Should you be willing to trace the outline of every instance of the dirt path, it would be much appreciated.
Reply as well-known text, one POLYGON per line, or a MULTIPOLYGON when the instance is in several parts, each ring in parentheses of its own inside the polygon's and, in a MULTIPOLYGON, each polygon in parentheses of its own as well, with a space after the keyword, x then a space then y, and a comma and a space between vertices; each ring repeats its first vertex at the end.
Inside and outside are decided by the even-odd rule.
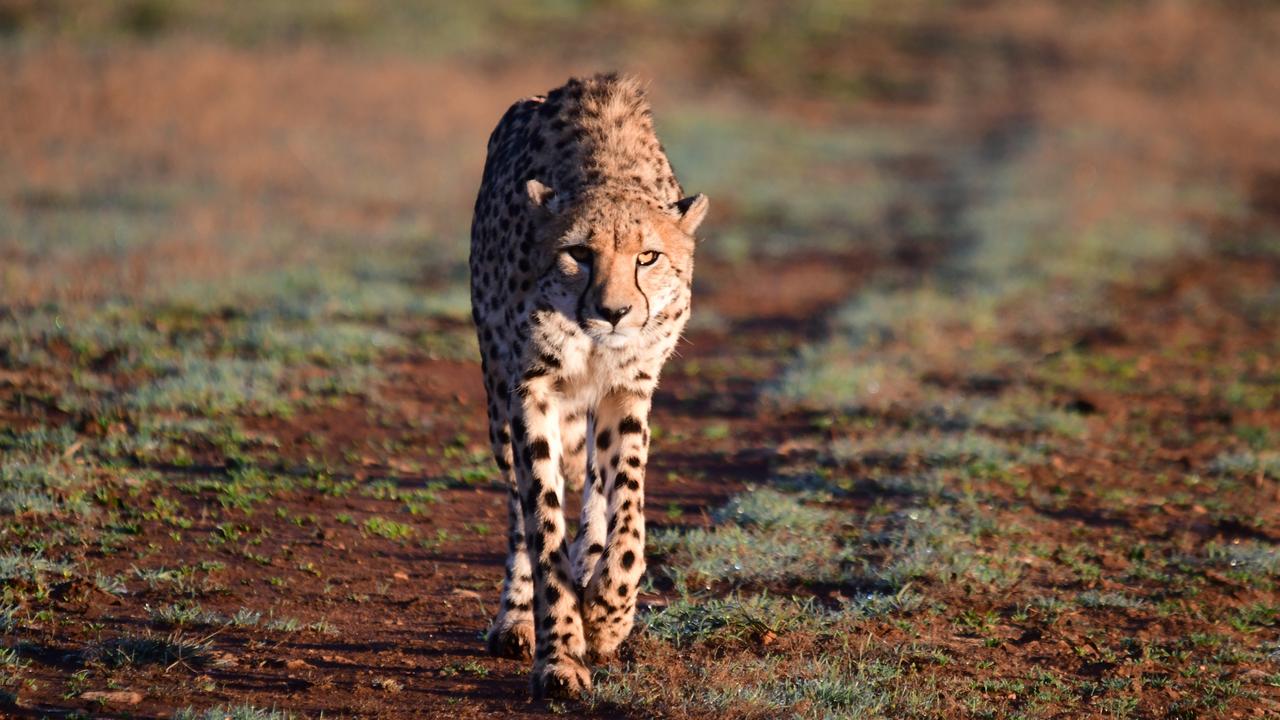
MULTIPOLYGON (((751 481, 765 479, 774 448, 787 437, 787 428, 761 415, 755 399, 760 383, 773 377, 795 349, 821 330, 823 314, 866 278, 871 265, 855 257, 815 257, 783 265, 712 269, 698 304, 725 319, 725 331, 692 333, 669 368, 654 410, 654 423, 662 432, 648 482, 647 520, 651 527, 707 523, 705 512, 751 481), (767 294, 743 296, 743 287, 773 289, 767 294)), ((396 716, 376 691, 361 691, 378 672, 391 674, 406 686, 396 705, 418 693, 414 707, 449 707, 461 717, 545 715, 545 707, 527 701, 525 663, 486 658, 479 639, 493 611, 503 562, 505 490, 488 484, 474 489, 448 490, 439 506, 449 516, 433 518, 436 529, 447 528, 450 538, 436 552, 414 551, 365 561, 367 580, 393 575, 397 566, 406 568, 410 577, 378 607, 369 607, 368 619, 377 629, 362 644, 341 650, 355 663, 351 671, 324 673, 336 692, 355 692, 348 705, 313 704, 313 694, 291 708, 341 713, 364 712, 396 716), (401 653, 378 654, 379 647, 406 648, 401 653)), ((402 377, 419 391, 423 403, 448 399, 447 388, 455 388, 453 400, 469 410, 458 416, 470 436, 483 437, 482 397, 476 366, 450 367, 408 363, 402 377)), ((661 589, 662 569, 655 565, 649 572, 661 589)), ((661 595, 647 594, 641 602, 663 602, 661 595)))
MULTIPOLYGON (((484 438, 483 395, 477 363, 408 356, 387 361, 377 409, 353 400, 286 418, 246 418, 249 433, 272 439, 257 458, 274 458, 272 471, 296 483, 273 496, 277 510, 246 515, 243 523, 219 522, 200 508, 209 498, 185 497, 187 515, 200 518, 185 530, 191 535, 220 534, 227 540, 221 549, 175 541, 161 524, 146 524, 133 542, 153 549, 147 561, 87 551, 100 573, 142 576, 135 568, 203 567, 184 580, 144 580, 123 599, 69 582, 62 589, 66 608, 93 625, 144 632, 151 621, 149 611, 167 605, 176 594, 198 599, 201 610, 229 616, 244 610, 261 613, 259 627, 225 627, 209 635, 186 629, 179 636, 211 642, 211 662, 137 671, 137 686, 161 687, 119 716, 169 717, 174 708, 238 702, 324 716, 425 717, 506 717, 546 715, 546 706, 528 701, 526 665, 487 657, 480 639, 497 602, 505 542, 505 490, 492 483, 484 438), (383 519, 407 524, 409 539, 382 538, 371 523, 383 519), (409 492, 434 487, 413 516, 393 489, 409 492), (302 626, 288 633, 262 631, 272 618, 302 626)), ((877 262, 871 256, 855 253, 730 266, 707 263, 699 270, 698 310, 714 318, 714 327, 691 332, 668 367, 653 415, 658 434, 646 508, 651 527, 707 524, 706 512, 750 481, 765 479, 775 450, 788 436, 788 425, 762 412, 756 398, 761 384, 775 376, 800 345, 821 335, 825 313, 866 281, 877 262)), ((62 631, 40 640, 35 675, 50 690, 15 711, 25 717, 41 717, 79 707, 111 715, 112 707, 56 696, 78 649, 93 639, 62 631)), ((227 480, 217 448, 187 468, 157 468, 177 476, 227 480)), ((642 603, 662 603, 662 569, 649 570, 659 592, 642 595, 642 603)))
MULTIPOLYGON (((103 577, 126 577, 127 591, 107 592, 85 576, 72 576, 48 589, 57 615, 37 619, 38 630, 20 636, 21 656, 31 663, 18 705, 0 711, 15 716, 171 717, 176 708, 242 703, 323 717, 516 717, 554 715, 561 707, 528 700, 526 663, 488 658, 481 639, 498 598, 505 541, 505 489, 495 485, 486 443, 479 369, 474 361, 437 359, 416 351, 383 359, 379 385, 365 396, 347 396, 291 414, 237 418, 244 431, 196 449, 183 464, 141 466, 164 484, 109 496, 148 510, 141 520, 109 527, 128 544, 81 541, 79 563, 103 577), (137 663, 145 647, 128 647, 136 657, 104 674, 87 674, 86 651, 125 636, 196 642, 198 653, 137 663), (105 676, 117 688, 140 692, 133 705, 101 704, 82 693, 101 690, 105 676), (165 620, 195 609, 225 620, 165 620)), ((919 237, 892 210, 873 231, 889 234, 888 253, 851 238, 846 252, 699 265, 694 328, 666 370, 654 409, 655 451, 647 485, 646 517, 651 529, 708 525, 708 512, 748 484, 767 479, 793 448, 792 438, 819 434, 804 415, 777 415, 759 402, 760 391, 806 346, 823 337, 830 311, 884 275, 932 282, 967 245, 954 231, 919 237)), ((1038 537, 1091 549, 1103 573, 1132 563, 1121 547, 1173 539, 1188 553, 1210 540, 1275 539, 1275 534, 1207 513, 1209 490, 1188 491, 1189 504, 1118 504, 1108 493, 1161 470, 1173 474, 1208 465, 1219 446, 1151 448, 1128 427, 1135 416, 1189 426, 1201 435, 1233 420, 1196 405, 1168 407, 1173 388, 1201 382, 1201 368, 1173 353, 1151 353, 1169 339, 1170 303, 1182 294, 1230 297, 1227 278, 1274 286, 1276 266, 1215 258, 1213 269, 1166 269, 1167 288, 1113 290, 1129 312, 1124 327, 1100 327, 1094 337, 1034 338, 1037 347, 1099 347, 1109 361, 1143 363, 1157 379, 1142 393, 1106 392, 1062 400, 1107 430, 1088 444, 1064 440, 1056 457, 1029 470, 1037 484, 1073 498, 1070 504, 1025 499, 1015 484, 986 483, 994 517, 1034 529, 1038 537)), ((969 681, 978 661, 1015 678, 1052 666, 1063 675, 1101 683, 1114 664, 1081 652, 1095 640, 1090 624, 1023 628, 1027 621, 988 622, 989 639, 957 632, 953 617, 940 613, 914 619, 909 631, 890 621, 866 626, 888 648, 926 641, 957 658, 943 673, 969 681)), ((916 157, 894 165, 914 189, 902 202, 923 203, 940 228, 949 228, 981 189, 976 170, 1017 153, 1029 126, 1016 114, 972 144, 964 159, 916 157)), ((1058 552, 1025 574, 1016 593, 1133 589, 1109 580, 1082 585, 1059 566, 1077 561, 1058 552)), ((1251 337, 1263 357, 1271 340, 1255 328, 1221 325, 1224 318, 1188 316, 1186 332, 1220 349, 1251 337)), ((939 604, 998 619, 1015 614, 1005 593, 971 596, 968 584, 932 595, 939 604)), ((1154 622, 1137 617, 1129 630, 1159 639, 1208 632, 1209 624, 1177 615, 1154 622)), ((1203 593, 1221 607, 1255 600, 1226 576, 1203 593)), ((668 603, 670 584, 656 559, 642 606, 668 603)), ((852 492, 841 507, 861 518, 880 499, 875 491, 852 492)), ((962 366, 957 376, 931 375, 930 382, 980 394, 962 366)), ((1266 428, 1276 423, 1266 408, 1235 420, 1266 428)), ((920 418, 883 416, 881 433, 920 418)), ((466 333, 467 326, 444 324, 421 332, 466 333)), ((853 478, 873 474, 855 464, 853 478)))

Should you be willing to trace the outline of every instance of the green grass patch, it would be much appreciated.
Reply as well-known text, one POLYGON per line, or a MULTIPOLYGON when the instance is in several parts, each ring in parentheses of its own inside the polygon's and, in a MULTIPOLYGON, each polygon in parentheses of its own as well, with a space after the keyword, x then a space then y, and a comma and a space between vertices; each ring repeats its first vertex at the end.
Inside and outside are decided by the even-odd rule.
POLYGON ((682 597, 663 607, 642 614, 641 622, 645 631, 655 638, 681 647, 710 642, 717 646, 751 647, 771 634, 775 636, 798 632, 834 637, 852 632, 860 620, 887 614, 910 612, 919 606, 920 596, 909 593, 889 594, 865 594, 828 607, 812 597, 784 597, 762 594, 735 593, 721 598, 682 597))
POLYGON ((1228 575, 1254 585, 1260 584, 1270 588, 1270 579, 1280 577, 1280 546, 1254 541, 1237 541, 1225 544, 1215 542, 1207 544, 1203 552, 1203 563, 1227 572, 1228 575))
POLYGON ((713 513, 713 518, 721 524, 729 523, 746 528, 756 528, 762 530, 788 530, 800 532, 812 532, 839 520, 838 513, 817 503, 806 503, 803 496, 782 493, 764 486, 735 496, 713 513))
POLYGON ((822 644, 804 644, 784 654, 714 651, 710 645, 678 653, 670 646, 661 646, 652 641, 640 643, 639 658, 596 684, 592 700, 599 707, 647 708, 665 715, 715 715, 734 717, 791 717, 802 718, 869 717, 919 718, 935 716, 942 700, 939 687, 931 678, 915 675, 909 664, 891 651, 869 650, 856 639, 847 637, 822 644))
POLYGON ((50 560, 37 553, 15 551, 0 555, 0 584, 16 584, 42 587, 54 579, 67 579, 75 575, 74 564, 50 560))
POLYGON ((415 534, 415 530, 412 526, 377 516, 373 516, 366 519, 362 526, 366 532, 377 536, 396 541, 406 541, 415 534))
POLYGON ((670 571, 680 573, 679 581, 698 582, 726 582, 734 584, 782 582, 830 582, 847 580, 851 557, 833 540, 831 531, 839 524, 839 515, 831 510, 805 505, 799 496, 782 494, 767 487, 741 493, 714 514, 720 524, 710 529, 696 528, 687 530, 669 529, 657 530, 650 534, 650 546, 655 554, 671 556, 668 562, 670 571))
POLYGON ((173 720, 290 720, 296 716, 289 712, 273 709, 266 709, 244 704, 222 705, 208 708, 204 710, 198 710, 191 708, 180 710, 173 715, 173 720))
POLYGON ((1218 455, 1209 464, 1209 471, 1215 474, 1238 479, 1257 480, 1265 479, 1280 480, 1280 452, 1246 450, 1237 452, 1226 452, 1218 455))
POLYGON ((1077 595, 1076 602, 1082 607, 1092 609, 1138 609, 1143 607, 1147 604, 1143 599, 1117 592, 1095 591, 1087 591, 1077 595))

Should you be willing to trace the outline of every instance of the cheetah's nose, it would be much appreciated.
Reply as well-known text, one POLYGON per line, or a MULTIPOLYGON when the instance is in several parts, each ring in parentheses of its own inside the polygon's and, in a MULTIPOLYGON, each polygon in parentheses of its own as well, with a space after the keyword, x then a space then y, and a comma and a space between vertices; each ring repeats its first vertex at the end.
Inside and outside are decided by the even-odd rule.
POLYGON ((615 325, 623 319, 631 310, 631 306, 626 306, 615 308, 609 308, 602 305, 597 305, 597 312, 605 319, 615 325))

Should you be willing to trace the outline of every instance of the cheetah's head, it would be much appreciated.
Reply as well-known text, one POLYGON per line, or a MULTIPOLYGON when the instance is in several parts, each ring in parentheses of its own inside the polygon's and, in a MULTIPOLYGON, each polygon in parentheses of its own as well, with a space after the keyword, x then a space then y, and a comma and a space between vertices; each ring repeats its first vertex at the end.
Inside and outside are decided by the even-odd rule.
POLYGON ((611 348, 621 348, 661 323, 654 322, 667 311, 670 315, 686 306, 692 280, 694 233, 708 210, 708 199, 699 193, 665 207, 643 196, 597 190, 571 202, 561 202, 551 189, 534 179, 528 182, 529 198, 545 217, 545 246, 551 254, 548 270, 540 284, 545 297, 557 311, 574 320, 594 341, 611 348))

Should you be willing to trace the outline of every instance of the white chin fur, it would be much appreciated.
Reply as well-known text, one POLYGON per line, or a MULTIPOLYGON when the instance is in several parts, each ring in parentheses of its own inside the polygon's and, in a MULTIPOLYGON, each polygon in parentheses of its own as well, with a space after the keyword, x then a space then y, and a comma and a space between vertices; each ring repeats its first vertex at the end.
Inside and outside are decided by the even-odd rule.
POLYGON ((598 322, 589 322, 586 333, 599 345, 612 349, 619 349, 625 346, 639 335, 638 331, 630 329, 618 331, 606 323, 598 322))
POLYGON ((622 349, 633 337, 616 333, 611 333, 598 339, 599 343, 611 349, 622 349))

